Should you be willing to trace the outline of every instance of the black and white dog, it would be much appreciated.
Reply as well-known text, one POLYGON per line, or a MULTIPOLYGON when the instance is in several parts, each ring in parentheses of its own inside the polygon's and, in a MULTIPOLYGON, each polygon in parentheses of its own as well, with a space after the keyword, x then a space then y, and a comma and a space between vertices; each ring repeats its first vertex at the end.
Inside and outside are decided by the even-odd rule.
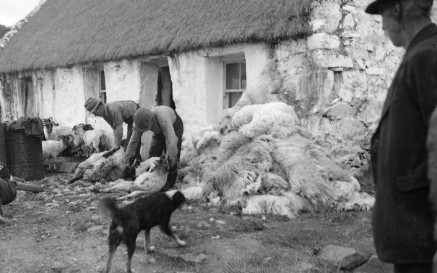
POLYGON ((136 239, 138 234, 143 230, 145 231, 145 240, 144 247, 148 252, 152 252, 154 247, 150 245, 150 231, 152 227, 159 226, 161 231, 173 238, 176 243, 180 246, 185 246, 186 242, 180 239, 169 227, 169 223, 172 213, 177 209, 185 205, 185 196, 179 191, 173 191, 154 193, 141 198, 119 209, 114 198, 108 198, 102 199, 99 203, 99 210, 102 214, 111 218, 112 222, 110 228, 108 239, 109 249, 109 255, 105 272, 108 273, 110 269, 113 256, 117 248, 122 241, 126 244, 128 257, 127 262, 127 272, 131 273, 131 260, 136 247, 136 239))

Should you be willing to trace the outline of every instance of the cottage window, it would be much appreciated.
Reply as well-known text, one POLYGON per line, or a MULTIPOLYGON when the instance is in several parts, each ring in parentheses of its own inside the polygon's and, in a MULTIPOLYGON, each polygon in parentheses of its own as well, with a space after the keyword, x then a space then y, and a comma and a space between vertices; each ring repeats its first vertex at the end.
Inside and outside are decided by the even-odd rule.
POLYGON ((246 88, 246 65, 245 61, 235 61, 231 62, 226 62, 224 66, 225 71, 224 72, 225 77, 224 82, 225 80, 224 101, 224 108, 230 108, 234 106, 238 101, 246 88))
POLYGON ((106 91, 105 74, 103 70, 101 70, 100 73, 100 86, 99 99, 104 103, 108 102, 107 101, 106 91))

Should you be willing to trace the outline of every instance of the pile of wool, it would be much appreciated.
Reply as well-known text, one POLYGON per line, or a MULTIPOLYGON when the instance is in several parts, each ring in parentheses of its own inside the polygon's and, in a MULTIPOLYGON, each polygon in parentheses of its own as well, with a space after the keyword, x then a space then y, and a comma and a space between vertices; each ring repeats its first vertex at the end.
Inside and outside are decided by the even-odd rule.
POLYGON ((319 145, 309 132, 301 126, 298 118, 292 107, 282 102, 271 102, 266 104, 247 105, 236 111, 221 130, 205 130, 194 147, 183 152, 181 159, 182 191, 189 196, 196 198, 203 198, 214 192, 230 204, 239 203, 243 208, 243 213, 252 214, 272 213, 293 217, 300 211, 319 205, 332 205, 338 209, 349 210, 353 209, 368 210, 373 206, 373 197, 361 192, 359 183, 354 177, 340 167, 330 156, 329 151, 319 145))

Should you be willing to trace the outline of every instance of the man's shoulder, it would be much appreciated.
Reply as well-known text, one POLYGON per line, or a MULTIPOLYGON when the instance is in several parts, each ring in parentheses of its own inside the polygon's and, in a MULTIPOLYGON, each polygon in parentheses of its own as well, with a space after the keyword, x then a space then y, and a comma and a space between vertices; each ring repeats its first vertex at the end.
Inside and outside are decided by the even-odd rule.
POLYGON ((122 100, 118 101, 114 101, 105 103, 105 105, 110 106, 118 106, 130 104, 136 104, 134 105, 138 104, 134 101, 130 100, 122 100))
POLYGON ((159 113, 163 113, 170 114, 175 112, 171 107, 163 105, 158 105, 160 106, 155 106, 152 110, 152 112, 159 113))
POLYGON ((418 45, 413 49, 409 55, 408 53, 408 59, 406 60, 408 63, 420 65, 426 63, 437 62, 437 36, 436 38, 432 40, 426 41, 418 45))

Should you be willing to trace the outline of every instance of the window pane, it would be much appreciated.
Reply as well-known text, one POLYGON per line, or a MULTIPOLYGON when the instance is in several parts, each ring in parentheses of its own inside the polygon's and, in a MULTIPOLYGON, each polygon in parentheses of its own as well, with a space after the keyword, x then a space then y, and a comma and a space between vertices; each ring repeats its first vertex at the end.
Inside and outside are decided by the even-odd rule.
POLYGON ((238 101, 242 95, 242 92, 232 92, 228 93, 229 95, 229 108, 234 106, 238 101))
POLYGON ((226 64, 226 89, 240 89, 239 83, 240 79, 240 64, 238 63, 229 63, 231 64, 226 64))
POLYGON ((241 89, 246 89, 246 63, 241 63, 241 89))

